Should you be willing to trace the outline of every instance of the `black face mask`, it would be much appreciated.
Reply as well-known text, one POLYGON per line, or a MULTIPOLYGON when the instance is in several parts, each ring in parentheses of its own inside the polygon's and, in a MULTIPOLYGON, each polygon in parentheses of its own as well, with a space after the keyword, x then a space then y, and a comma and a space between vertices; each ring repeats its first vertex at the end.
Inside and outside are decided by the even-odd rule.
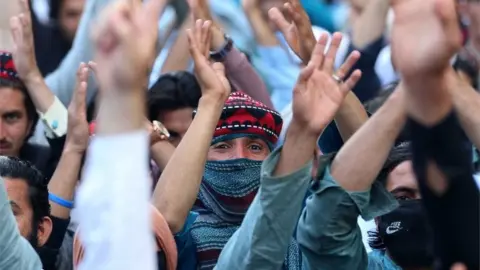
POLYGON ((380 217, 378 228, 379 234, 391 259, 399 266, 403 268, 420 267, 430 267, 433 263, 433 238, 431 228, 428 222, 427 217, 420 200, 408 200, 404 201, 400 201, 400 206, 393 211, 380 217))

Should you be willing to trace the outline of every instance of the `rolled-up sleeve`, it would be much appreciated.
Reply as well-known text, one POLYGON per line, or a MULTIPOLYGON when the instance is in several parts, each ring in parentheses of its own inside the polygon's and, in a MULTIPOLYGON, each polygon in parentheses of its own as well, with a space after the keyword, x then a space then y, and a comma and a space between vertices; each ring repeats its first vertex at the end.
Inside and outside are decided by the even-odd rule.
POLYGON ((357 222, 359 214, 365 221, 387 213, 398 207, 396 200, 379 183, 375 183, 370 189, 362 192, 348 192, 343 189, 330 174, 330 164, 332 156, 320 158, 319 175, 321 180, 312 183, 312 195, 307 198, 306 206, 300 217, 297 232, 297 240, 304 257, 306 269, 317 269, 321 270, 336 269, 367 269, 368 259, 362 240, 362 234, 357 222))
POLYGON ((282 265, 294 232, 307 190, 310 177, 311 163, 297 171, 285 176, 277 177, 273 176, 273 172, 278 164, 281 148, 279 148, 270 155, 264 162, 262 167, 261 186, 243 221, 241 226, 230 239, 224 248, 217 263, 216 269, 221 270, 225 269, 234 270, 247 269, 278 270, 282 265))

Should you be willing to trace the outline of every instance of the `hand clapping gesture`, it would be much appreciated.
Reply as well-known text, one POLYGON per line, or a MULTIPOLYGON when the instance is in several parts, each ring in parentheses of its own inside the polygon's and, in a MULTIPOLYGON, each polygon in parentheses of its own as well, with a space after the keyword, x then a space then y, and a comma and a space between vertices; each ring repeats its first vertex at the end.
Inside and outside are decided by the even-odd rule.
POLYGON ((19 77, 24 81, 30 80, 35 76, 40 76, 40 72, 38 69, 36 61, 34 43, 31 18, 29 5, 27 0, 19 0, 21 9, 21 13, 19 15, 15 16, 10 19, 10 27, 14 42, 14 47, 12 52, 14 61, 19 77))
POLYGON ((195 75, 199 83, 202 90, 202 98, 207 97, 211 97, 217 100, 225 101, 231 90, 229 82, 225 75, 225 70, 223 64, 218 62, 214 62, 212 63, 208 60, 209 54, 211 35, 210 31, 211 21, 196 20, 194 29, 188 29, 187 32, 190 48, 189 49, 194 61, 195 75))
POLYGON ((89 140, 89 128, 87 120, 87 116, 86 93, 89 69, 85 63, 81 63, 77 71, 77 81, 72 100, 68 108, 68 119, 67 136, 65 145, 65 149, 71 150, 82 154, 87 148, 89 140))
POLYGON ((137 0, 123 0, 116 2, 101 15, 97 24, 95 25, 93 37, 96 47, 96 51, 97 75, 100 82, 101 91, 105 94, 111 90, 128 92, 136 89, 144 91, 142 88, 146 82, 149 70, 155 58, 156 48, 156 43, 158 35, 158 19, 166 4, 167 0, 151 0, 147 1, 143 4, 137 0))
POLYGON ((292 20, 291 22, 287 21, 287 20, 280 9, 275 7, 269 10, 268 14, 271 20, 282 33, 290 47, 303 62, 306 65, 309 61, 316 43, 316 40, 312 30, 312 26, 309 17, 298 0, 290 0, 284 4, 283 8, 286 13, 292 20))
POLYGON ((404 78, 415 76, 420 79, 425 75, 433 74, 443 70, 449 66, 449 61, 461 46, 461 34, 456 13, 455 0, 425 0, 421 1, 409 0, 393 0, 392 4, 395 16, 391 39, 392 55, 392 60, 397 71, 401 73, 404 78))
POLYGON ((343 65, 334 74, 334 67, 335 57, 342 38, 341 33, 334 33, 330 46, 326 54, 324 54, 328 39, 328 34, 323 34, 317 42, 307 66, 302 70, 300 74, 293 92, 293 119, 294 123, 312 134, 319 136, 323 130, 332 120, 334 116, 347 94, 355 85, 361 77, 361 71, 355 70, 346 81, 343 80, 360 56, 359 52, 355 51, 351 53, 343 65))

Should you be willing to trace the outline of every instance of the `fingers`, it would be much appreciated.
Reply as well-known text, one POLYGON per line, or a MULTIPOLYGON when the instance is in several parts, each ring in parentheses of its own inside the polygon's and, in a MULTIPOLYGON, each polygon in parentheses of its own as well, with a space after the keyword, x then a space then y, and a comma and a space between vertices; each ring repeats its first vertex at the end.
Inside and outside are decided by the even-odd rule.
POLYGON ((268 15, 270 19, 283 34, 285 36, 290 26, 290 24, 286 19, 283 14, 278 8, 274 7, 275 8, 271 8, 268 12, 268 15))
POLYGON ((147 0, 147 1, 143 6, 142 10, 142 14, 150 25, 157 25, 159 19, 165 8, 168 3, 168 0, 147 0))
POLYGON ((199 63, 202 59, 203 56, 198 44, 197 45, 197 41, 195 38, 194 34, 191 29, 188 29, 186 30, 189 43, 189 50, 192 57, 195 63, 199 63))
POLYGON ((362 74, 360 70, 356 69, 345 82, 340 85, 340 89, 343 93, 347 93, 353 89, 360 79, 362 74))
POLYGON ((335 73, 339 78, 343 80, 345 78, 352 68, 360 58, 360 52, 356 51, 353 51, 347 58, 345 61, 335 73))
POLYGON ((327 53, 326 51, 324 62, 322 67, 324 71, 328 73, 329 74, 333 74, 334 68, 335 58, 342 40, 343 36, 341 33, 337 32, 332 35, 332 36, 330 44, 327 53))
POLYGON ((208 21, 204 21, 202 27, 201 32, 202 30, 202 37, 201 41, 204 47, 204 52, 205 57, 209 58, 210 51, 211 33, 211 28, 212 22, 207 20, 208 21))
POLYGON ((20 0, 20 9, 21 13, 28 14, 30 13, 30 9, 29 5, 28 0, 20 0))
POLYGON ((307 66, 302 69, 299 75, 297 80, 297 84, 304 83, 311 77, 313 73, 317 68, 317 66, 311 62, 310 62, 307 66))
POLYGON ((23 30, 21 24, 20 20, 19 20, 18 16, 12 16, 10 20, 10 29, 15 45, 17 46, 22 43, 23 30))
POLYGON ((455 1, 451 0, 435 0, 435 10, 444 28, 445 33, 451 40, 456 47, 460 47, 462 38, 457 16, 455 1))
POLYGON ((85 63, 81 63, 77 71, 77 84, 74 93, 72 102, 76 111, 83 112, 86 108, 86 93, 87 87, 88 73, 89 71, 87 66, 85 63))
POLYGON ((329 36, 328 33, 322 33, 317 42, 313 50, 312 55, 310 61, 317 69, 321 67, 323 63, 324 59, 324 52, 327 45, 329 36))

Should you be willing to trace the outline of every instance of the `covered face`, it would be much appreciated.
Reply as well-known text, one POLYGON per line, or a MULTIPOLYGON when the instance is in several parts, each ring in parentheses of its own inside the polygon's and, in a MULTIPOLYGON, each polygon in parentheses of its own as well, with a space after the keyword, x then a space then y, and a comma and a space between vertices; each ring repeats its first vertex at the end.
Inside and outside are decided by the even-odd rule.
POLYGON ((277 142, 282 128, 282 119, 279 113, 269 108, 261 102, 256 101, 249 96, 241 92, 234 92, 229 97, 226 102, 215 131, 209 152, 207 157, 209 161, 221 161, 239 159, 246 159, 258 161, 264 160, 271 151, 277 142))

